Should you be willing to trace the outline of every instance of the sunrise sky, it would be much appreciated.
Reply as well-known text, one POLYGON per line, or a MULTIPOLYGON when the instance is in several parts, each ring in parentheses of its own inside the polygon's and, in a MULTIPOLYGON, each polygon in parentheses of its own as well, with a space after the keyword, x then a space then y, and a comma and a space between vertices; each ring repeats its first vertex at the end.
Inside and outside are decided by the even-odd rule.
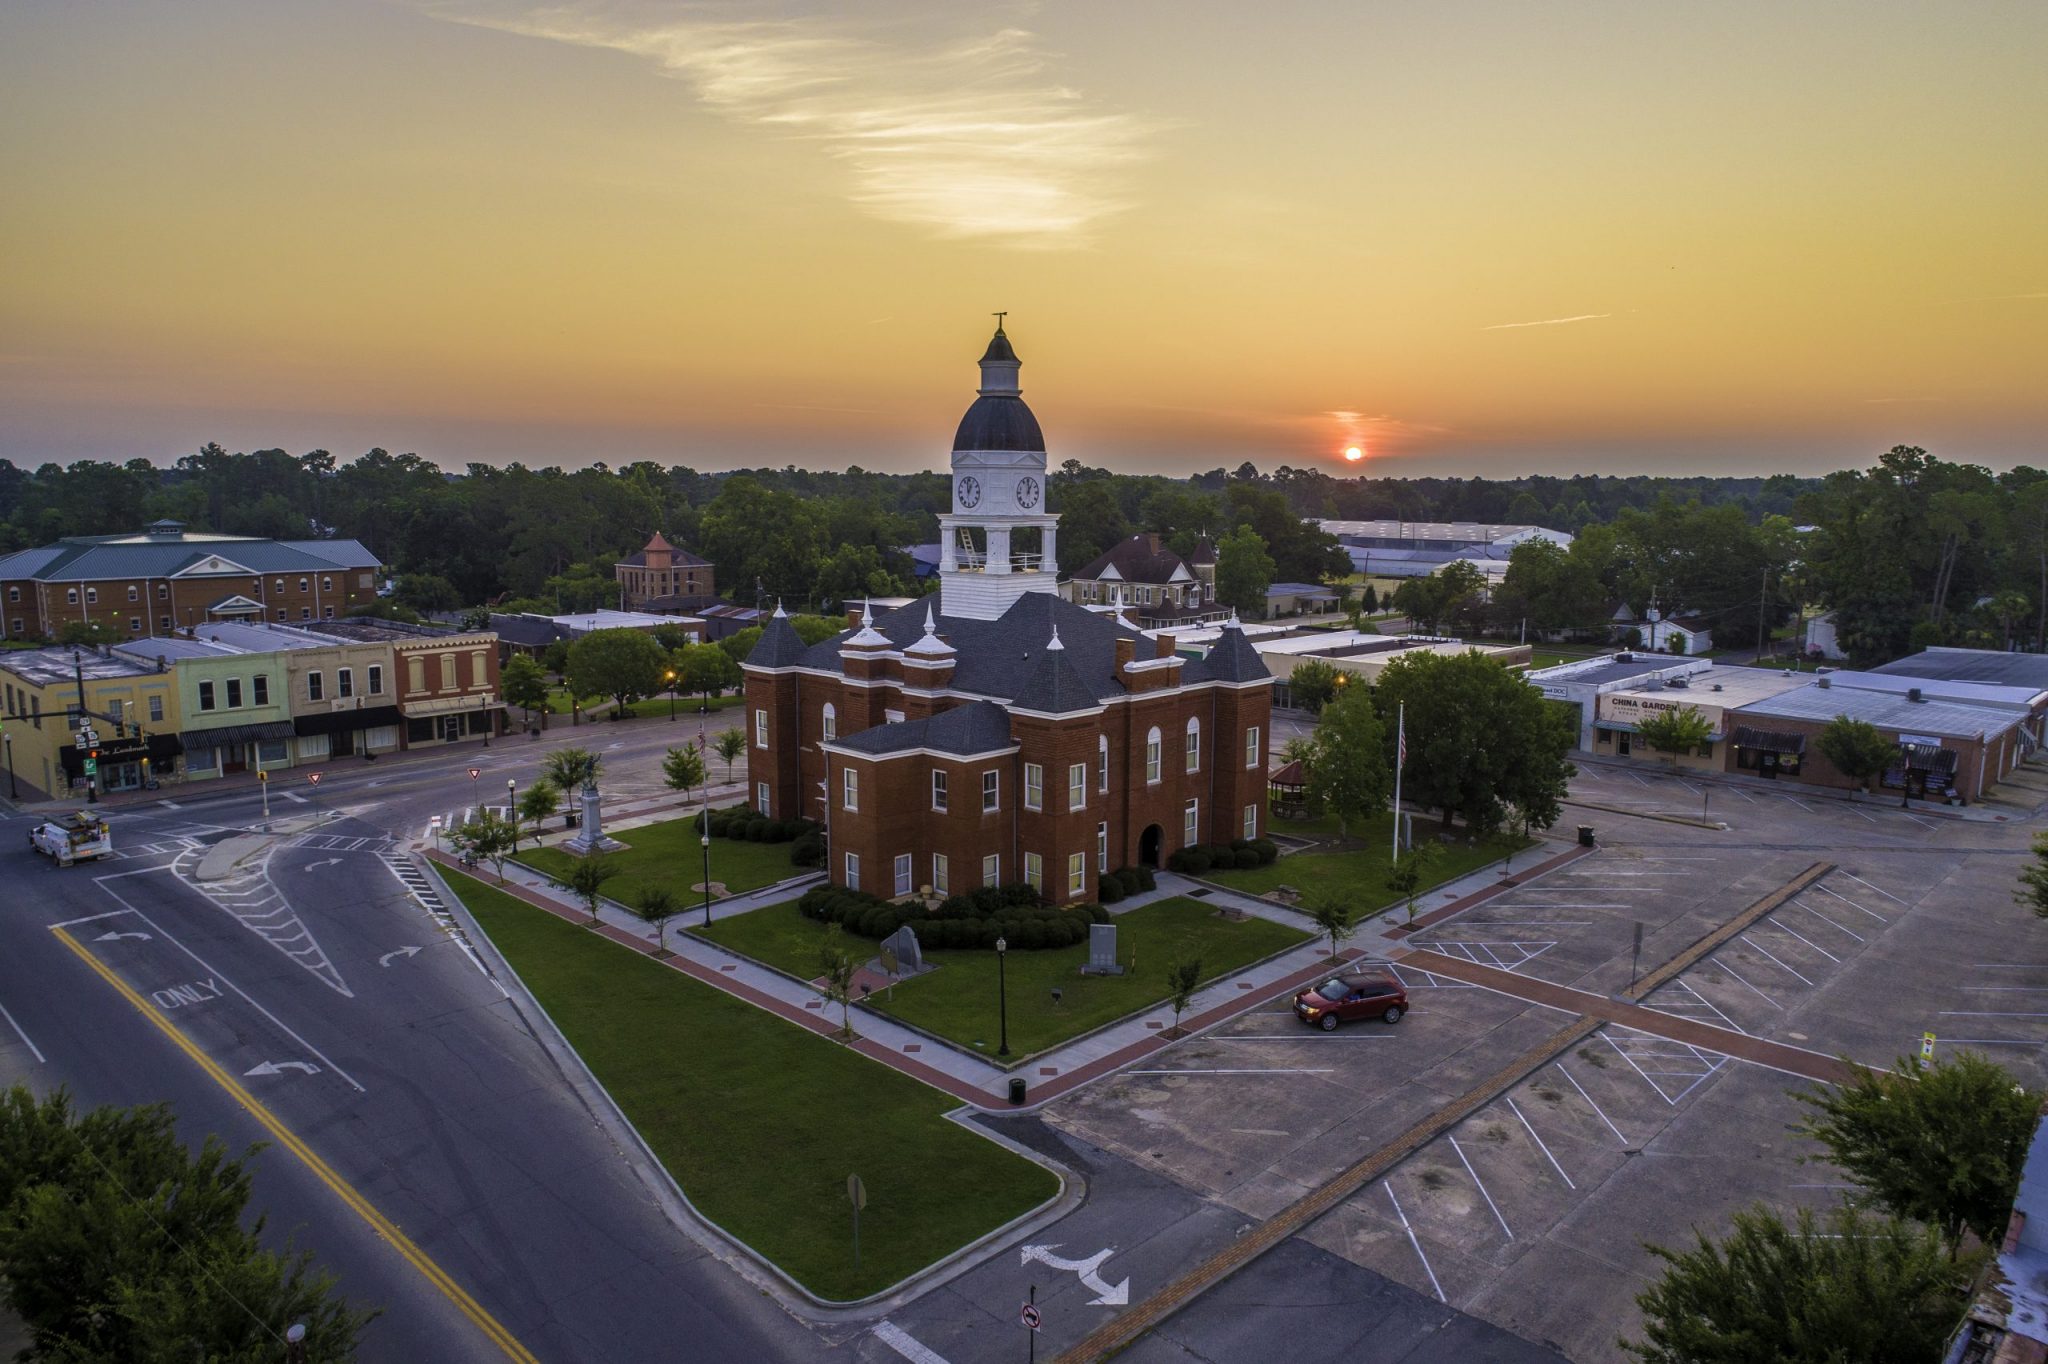
POLYGON ((2048 5, 2012 3, 1155 1, 785 4, 9 0, 0 27, 0 455, 26 465, 85 458, 172 460, 212 438, 234 449, 414 450, 437 461, 940 467, 995 309, 1004 309, 1054 458, 1163 472, 1321 462, 1397 474, 1813 472, 1861 464, 1896 442, 1986 464, 2048 463, 2048 5))

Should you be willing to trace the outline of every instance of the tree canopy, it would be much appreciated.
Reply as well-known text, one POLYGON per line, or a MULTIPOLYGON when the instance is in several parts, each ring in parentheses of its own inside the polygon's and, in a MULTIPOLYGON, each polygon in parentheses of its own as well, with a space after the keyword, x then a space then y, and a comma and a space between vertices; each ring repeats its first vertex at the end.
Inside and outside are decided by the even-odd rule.
POLYGON ((1308 800, 1337 817, 1339 838, 1347 837, 1350 826, 1386 811, 1391 790, 1391 768, 1382 723, 1367 687, 1350 682, 1325 706, 1311 740, 1306 766, 1308 800))
POLYGON ((1694 705, 1679 705, 1652 712, 1636 723, 1639 736, 1654 750, 1672 757, 1699 748, 1708 742, 1713 732, 1711 723, 1694 705))
POLYGON ((569 650, 566 670, 570 687, 578 696, 610 696, 622 707, 641 697, 654 695, 663 690, 667 659, 659 644, 644 631, 628 628, 594 630, 573 642, 569 650))
POLYGON ((1571 765, 1564 759, 1575 738, 1565 720, 1531 687, 1487 656, 1469 651, 1453 655, 1412 652, 1397 657, 1383 670, 1374 688, 1390 760, 1397 709, 1404 705, 1409 757, 1403 773, 1403 801, 1441 810, 1445 826, 1461 816, 1476 834, 1499 829, 1512 808, 1534 827, 1548 827, 1559 818, 1571 765))
POLYGON ((1223 537, 1217 544, 1216 595, 1219 601, 1248 616, 1263 615, 1266 592, 1273 582, 1276 569, 1275 561, 1257 532, 1248 527, 1243 527, 1223 537))
POLYGON ((1816 748, 1841 774, 1869 790, 1872 782, 1899 760, 1899 746, 1867 722, 1840 715, 1827 724, 1815 741, 1816 748))

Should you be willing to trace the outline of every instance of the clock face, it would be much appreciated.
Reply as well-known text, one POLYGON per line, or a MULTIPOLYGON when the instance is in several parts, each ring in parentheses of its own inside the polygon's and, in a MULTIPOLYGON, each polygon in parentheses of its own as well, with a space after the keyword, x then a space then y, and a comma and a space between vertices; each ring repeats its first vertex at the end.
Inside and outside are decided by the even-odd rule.
POLYGON ((958 481, 956 493, 959 504, 964 508, 971 509, 977 506, 981 497, 981 486, 978 479, 972 476, 965 476, 958 481))
POLYGON ((1028 510, 1036 506, 1039 500, 1040 492, 1038 481, 1030 476, 1019 480, 1016 489, 1016 498, 1018 505, 1028 510))

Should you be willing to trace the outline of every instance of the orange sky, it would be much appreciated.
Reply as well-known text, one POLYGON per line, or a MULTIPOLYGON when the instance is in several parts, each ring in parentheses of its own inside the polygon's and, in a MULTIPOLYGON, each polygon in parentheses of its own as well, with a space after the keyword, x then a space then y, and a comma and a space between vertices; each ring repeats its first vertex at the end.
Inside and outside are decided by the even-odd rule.
POLYGON ((235 448, 413 449, 433 459, 937 467, 970 388, 990 309, 1005 308, 1054 457, 1182 474, 1223 464, 1332 462, 1356 440, 1370 469, 1401 473, 1821 471, 1905 441, 1982 463, 2048 462, 2047 81, 2048 7, 1890 4, 1260 4, 1157 0, 1094 4, 790 7, 648 4, 180 2, 24 3, 0 8, 0 458, 175 458, 211 438, 235 448))

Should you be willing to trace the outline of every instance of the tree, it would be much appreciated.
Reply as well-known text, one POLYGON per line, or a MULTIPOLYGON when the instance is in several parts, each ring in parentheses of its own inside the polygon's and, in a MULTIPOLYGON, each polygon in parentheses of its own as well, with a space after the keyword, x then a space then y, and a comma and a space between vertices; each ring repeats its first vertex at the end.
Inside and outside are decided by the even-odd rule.
POLYGON ((2021 870, 2020 878, 2025 889, 2015 897, 2017 901, 2031 909, 2037 917, 2048 918, 2048 833, 2036 834, 2032 842, 2032 861, 2021 870))
POLYGON ((1169 992, 1168 1000, 1174 1011, 1174 1032, 1179 1033, 1181 1015, 1191 1003, 1202 976, 1200 958, 1178 959, 1169 962, 1166 973, 1166 981, 1169 992))
POLYGON ((1544 829, 1558 820, 1572 767, 1565 757, 1575 737, 1568 723, 1533 688, 1485 655, 1469 651, 1454 655, 1412 652, 1395 659, 1382 672, 1372 692, 1391 746, 1397 710, 1404 703, 1408 758, 1403 775, 1403 798, 1441 811, 1445 828, 1461 815, 1476 835, 1497 830, 1511 808, 1525 815, 1531 825, 1544 829))
POLYGON ((1831 1159, 1858 1188, 1858 1200, 1937 1227, 1953 1255, 1965 1230, 1993 1245, 2003 1236, 2027 1150, 2040 1110, 2042 1095, 2028 1092, 2006 1071, 1980 1055, 1966 1051, 1931 1065, 1914 1058, 1900 1060, 1893 1071, 1861 1070, 1850 1083, 1793 1095, 1816 1112, 1797 1129, 1825 1145, 1831 1159))
POLYGON ((719 733, 714 741, 715 749, 728 768, 728 783, 733 779, 733 765, 745 750, 746 740, 743 731, 737 728, 729 728, 719 733))
POLYGON ((683 690, 704 695, 707 699, 727 688, 741 685, 743 678, 739 665, 716 644, 686 644, 671 656, 671 662, 683 690))
POLYGON ((77 646, 82 645, 96 646, 126 643, 129 637, 107 621, 89 621, 73 620, 63 622, 56 632, 56 642, 61 645, 77 646))
POLYGON ((178 1141, 170 1107, 100 1108, 79 1115, 62 1088, 39 1099, 26 1086, 15 1086, 0 1099, 0 1262, 6 1265, 6 1299, 27 1325, 37 1358, 71 1360, 275 1360, 278 1323, 304 1322, 309 1359, 352 1360, 361 1330, 376 1314, 352 1310, 307 1253, 264 1249, 265 1218, 244 1224, 256 1148, 234 1159, 216 1137, 208 1137, 195 1156, 178 1141))
POLYGON ((665 923, 683 911, 684 906, 666 886, 653 886, 643 891, 637 903, 633 907, 637 916, 657 928, 657 956, 670 955, 665 943, 665 923))
POLYGON ((691 789, 704 783, 706 772, 702 754, 697 747, 688 744, 667 749, 663 761, 664 783, 670 788, 687 794, 691 789))
POLYGON ((1826 725, 1815 741, 1817 749, 1844 776, 1858 783, 1865 792, 1871 791, 1871 783, 1899 760, 1898 744, 1887 739, 1870 723, 1839 715, 1826 725))
POLYGON ((1329 936, 1332 962, 1337 960, 1340 940, 1351 937, 1356 927, 1356 911, 1352 901, 1347 895, 1326 891, 1320 891, 1311 895, 1306 902, 1310 917, 1320 931, 1329 936))
POLYGON ((1424 842, 1395 857, 1387 879, 1387 886, 1406 899, 1407 921, 1412 924, 1415 918, 1416 898, 1437 858, 1439 850, 1435 842, 1424 842))
POLYGON ((560 806, 560 789, 550 780, 544 778, 531 783, 519 798, 519 813, 529 824, 538 847, 540 842, 542 822, 556 814, 560 806))
POLYGON ((545 674, 539 663, 531 655, 515 652, 502 669, 500 677, 501 690, 507 704, 518 706, 526 715, 527 724, 531 725, 533 713, 547 707, 548 686, 545 674))
POLYGON ((1693 1249, 1647 1248, 1667 1266, 1659 1280, 1636 1298, 1643 1315, 1643 1341, 1621 1341, 1623 1348, 1646 1364, 1741 1364, 1762 1359, 1787 1364, 1916 1364, 1938 1358, 1963 1309, 1968 1279, 1946 1257, 1933 1230, 1897 1219, 1874 1219, 1853 1209, 1837 1209, 1823 1221, 1805 1208, 1789 1226, 1777 1211, 1761 1206, 1735 1214, 1731 1233, 1717 1245, 1698 1231, 1693 1249))
POLYGON ((611 696, 622 709, 638 697, 655 695, 663 689, 666 657, 655 639, 638 629, 596 629, 572 643, 568 656, 568 681, 573 691, 580 696, 611 696))
POLYGON ((1320 713, 1337 689, 1339 672, 1333 665, 1324 660, 1311 658, 1298 662, 1288 680, 1294 707, 1315 714, 1320 713))
POLYGON ((574 789, 595 787, 602 762, 602 756, 585 749, 572 747, 559 749, 547 755, 542 765, 546 779, 559 790, 566 793, 574 789))
POLYGON ((1365 587, 1360 603, 1360 611, 1367 616, 1378 613, 1380 609, 1380 601, 1378 592, 1375 585, 1368 583, 1365 587))
POLYGON ((835 925, 820 946, 817 962, 820 974, 820 989, 829 1002, 838 1004, 842 1010, 842 1037, 851 1040, 853 1035, 850 1019, 850 994, 857 965, 853 956, 847 949, 843 933, 835 925))
POLYGON ((1636 723, 1638 734, 1653 750, 1665 754, 1675 769, 1678 754, 1696 750, 1708 742, 1712 734, 1712 723, 1694 706, 1687 704, 1654 711, 1636 723))
POLYGON ((486 810, 453 830, 451 840, 473 859, 491 862, 501 885, 504 879, 503 866, 505 859, 517 850, 519 835, 517 824, 486 810))
POLYGON ((590 916, 589 924, 594 927, 599 922, 599 903, 604 885, 622 870, 604 854, 593 853, 577 859, 567 878, 570 888, 584 904, 590 916))
POLYGON ((1216 599, 1246 615, 1262 616, 1266 601, 1265 593, 1275 579, 1275 561, 1257 532, 1246 526, 1225 535, 1217 542, 1216 599))
POLYGON ((1391 770, 1381 722, 1369 690, 1360 685, 1346 685, 1337 699, 1325 706, 1312 738, 1307 770, 1307 800, 1337 817, 1339 839, 1347 838, 1350 822, 1368 820, 1387 809, 1391 786, 1391 770))

